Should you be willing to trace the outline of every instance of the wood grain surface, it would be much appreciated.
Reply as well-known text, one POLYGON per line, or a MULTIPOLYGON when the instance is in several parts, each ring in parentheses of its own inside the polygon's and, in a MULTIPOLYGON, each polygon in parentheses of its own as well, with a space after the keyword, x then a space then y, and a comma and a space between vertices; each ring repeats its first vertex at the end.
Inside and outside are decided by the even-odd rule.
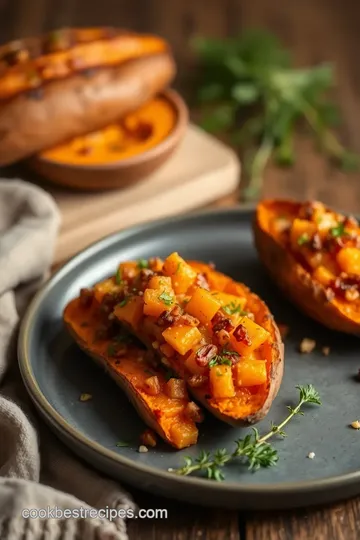
MULTIPOLYGON (((84 25, 113 24, 138 30, 157 32, 168 38, 174 49, 179 68, 177 84, 181 89, 189 83, 196 67, 187 45, 189 38, 198 33, 215 36, 228 36, 248 27, 261 26, 274 31, 293 52, 298 65, 306 65, 328 60, 335 63, 337 75, 337 95, 343 118, 339 133, 344 143, 360 153, 360 64, 358 58, 360 2, 356 0, 278 0, 274 3, 267 0, 134 0, 130 2, 123 0, 27 0, 0 0, 0 41, 65 25, 84 25)), ((128 523, 130 540, 326 540, 357 540, 360 536, 360 498, 325 508, 243 515, 237 513, 189 507, 137 492, 135 498, 142 507, 169 508, 168 520, 134 520, 128 523)), ((283 171, 269 166, 262 196, 281 197, 317 198, 350 212, 359 212, 360 200, 360 174, 345 175, 326 165, 307 141, 299 139, 297 143, 298 159, 294 168, 283 171)), ((218 206, 231 206, 237 202, 235 196, 218 202, 218 206)))

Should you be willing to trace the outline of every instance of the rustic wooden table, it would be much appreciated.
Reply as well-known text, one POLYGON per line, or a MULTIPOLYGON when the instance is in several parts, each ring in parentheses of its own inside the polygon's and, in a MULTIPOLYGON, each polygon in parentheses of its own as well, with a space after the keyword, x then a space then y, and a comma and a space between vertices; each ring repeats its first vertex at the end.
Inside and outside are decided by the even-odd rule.
MULTIPOLYGON (((275 32, 293 52, 298 65, 307 65, 326 60, 332 61, 336 64, 339 85, 338 96, 344 120, 340 130, 344 143, 360 153, 360 75, 358 55, 360 2, 355 0, 302 0, 298 2, 259 0, 248 2, 237 0, 133 0, 129 2, 106 0, 100 2, 85 0, 62 0, 56 3, 51 0, 0 0, 0 41, 64 25, 118 24, 139 30, 157 32, 170 40, 178 60, 180 81, 189 77, 192 65, 192 58, 186 45, 190 37, 197 33, 216 36, 230 35, 247 27, 262 26, 275 32)), ((189 507, 140 492, 135 495, 140 507, 168 508, 168 520, 132 520, 128 524, 130 540, 245 540, 357 540, 360 536, 360 498, 324 508, 277 512, 265 514, 203 509, 199 507, 189 507)), ((296 168, 282 172, 271 167, 267 172, 263 196, 284 197, 318 198, 351 212, 360 213, 360 174, 348 176, 330 169, 314 153, 310 144, 300 140, 298 144, 298 160, 296 168)), ((232 206, 238 202, 234 196, 218 202, 217 206, 232 206)))

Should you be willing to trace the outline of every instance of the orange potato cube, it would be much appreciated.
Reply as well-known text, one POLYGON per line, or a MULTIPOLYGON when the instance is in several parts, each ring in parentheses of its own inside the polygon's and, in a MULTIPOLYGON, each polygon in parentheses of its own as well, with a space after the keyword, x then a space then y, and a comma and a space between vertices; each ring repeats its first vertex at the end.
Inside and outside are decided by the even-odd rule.
POLYGON ((221 303, 217 299, 217 297, 213 295, 208 291, 199 287, 200 288, 196 288, 190 300, 185 307, 186 312, 195 317, 203 324, 205 325, 209 324, 214 316, 221 307, 221 303))
POLYGON ((114 312, 115 317, 122 322, 128 323, 131 327, 136 328, 142 317, 143 313, 143 298, 139 296, 132 296, 127 301, 121 302, 115 307, 114 312))
POLYGON ((105 295, 116 291, 120 289, 115 285, 115 283, 113 277, 111 277, 101 282, 96 284, 94 287, 94 295, 96 300, 100 303, 101 303, 105 295))
POLYGON ((198 375, 205 375, 207 371, 205 367, 202 367, 197 364, 196 359, 196 351, 194 351, 188 357, 185 361, 184 364, 186 368, 191 374, 198 375))
POLYGON ((267 340, 270 336, 269 332, 256 323, 247 317, 245 316, 240 319, 239 324, 245 328, 246 333, 249 340, 247 344, 245 340, 239 341, 236 338, 238 326, 231 335, 230 342, 234 349, 239 353, 244 356, 248 356, 251 352, 255 350, 267 340))
POLYGON ((171 308, 174 302, 174 297, 165 291, 161 293, 160 290, 150 289, 146 289, 143 296, 144 301, 144 305, 143 310, 144 314, 150 316, 158 317, 165 311, 171 308))
POLYGON ((228 365, 222 364, 224 365, 216 365, 210 368, 210 381, 211 395, 216 399, 226 398, 230 398, 235 396, 235 391, 234 387, 232 371, 232 367, 228 365))
POLYGON ((326 286, 329 285, 330 282, 335 279, 335 275, 326 268, 327 267, 321 266, 319 266, 314 270, 313 274, 313 278, 319 282, 320 283, 326 286))
POLYGON ((163 331, 162 335, 166 342, 176 350, 179 354, 183 355, 193 348, 200 340, 202 336, 200 332, 197 327, 183 326, 172 326, 163 331))
POLYGON ((149 280, 148 287, 149 289, 153 289, 157 290, 159 289, 168 291, 172 290, 172 284, 171 279, 170 277, 162 276, 154 276, 149 280))
POLYGON ((339 266, 342 271, 348 274, 355 274, 360 275, 360 250, 354 247, 343 247, 338 253, 336 259, 339 266))
POLYGON ((191 268, 189 264, 175 252, 166 258, 164 262, 163 269, 164 274, 171 277, 172 285, 176 294, 185 294, 188 289, 194 282, 196 278, 197 274, 195 270, 191 268))
POLYGON ((236 382, 238 386, 255 386, 265 384, 267 380, 267 376, 266 361, 262 360, 248 359, 244 358, 237 363, 235 367, 235 376, 236 382))
POLYGON ((138 272, 138 267, 137 262, 133 261, 128 261, 130 262, 125 262, 120 264, 119 269, 119 275, 120 279, 130 279, 134 277, 138 272))
POLYGON ((293 222, 290 231, 290 239, 291 245, 293 250, 299 250, 315 234, 317 230, 316 224, 309 221, 296 218, 293 222))
POLYGON ((177 448, 185 448, 192 445, 196 444, 198 436, 198 431, 195 424, 189 420, 188 422, 184 421, 176 421, 171 424, 170 429, 171 439, 177 448))

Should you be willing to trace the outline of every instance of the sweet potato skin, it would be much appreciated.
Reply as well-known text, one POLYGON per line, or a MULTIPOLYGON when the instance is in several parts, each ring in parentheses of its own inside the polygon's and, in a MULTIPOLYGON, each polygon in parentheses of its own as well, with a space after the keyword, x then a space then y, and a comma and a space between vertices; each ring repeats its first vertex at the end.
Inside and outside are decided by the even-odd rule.
MULTIPOLYGON (((64 310, 63 317, 64 324, 67 330, 78 346, 113 378, 116 383, 124 392, 136 410, 147 426, 154 430, 163 440, 176 449, 181 449, 191 445, 189 444, 178 445, 173 439, 171 435, 171 431, 165 429, 160 418, 157 416, 155 411, 150 408, 138 390, 130 377, 128 378, 114 368, 108 360, 106 353, 92 346, 88 341, 83 338, 77 330, 76 315, 79 311, 79 299, 77 298, 68 303, 64 310)), ((191 444, 195 444, 198 438, 191 440, 191 444)))
POLYGON ((166 51, 162 53, 137 58, 118 66, 97 68, 89 77, 80 73, 64 79, 51 81, 42 87, 38 98, 22 93, 8 101, 0 101, 0 165, 7 165, 70 139, 102 128, 126 114, 135 110, 168 85, 175 75, 175 63, 170 53, 166 51))
POLYGON ((267 208, 280 206, 290 213, 297 213, 301 204, 293 200, 283 201, 269 200, 259 204, 256 210, 253 222, 253 232, 255 245, 260 259, 272 279, 283 293, 306 315, 330 329, 348 334, 360 335, 360 319, 354 320, 351 315, 351 310, 348 314, 337 301, 327 299, 325 287, 314 280, 306 269, 298 263, 294 256, 282 246, 278 239, 271 234, 266 226, 266 216, 267 208))

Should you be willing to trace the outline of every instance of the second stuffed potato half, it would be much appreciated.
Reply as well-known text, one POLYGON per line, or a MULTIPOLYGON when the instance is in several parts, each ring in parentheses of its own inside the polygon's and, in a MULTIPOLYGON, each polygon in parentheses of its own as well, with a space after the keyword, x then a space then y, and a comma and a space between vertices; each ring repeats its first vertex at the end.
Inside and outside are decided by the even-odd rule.
MULTIPOLYGON (((202 420, 201 406, 222 421, 235 426, 248 426, 260 421, 268 413, 282 381, 284 348, 277 325, 266 304, 245 286, 204 263, 184 260, 176 251, 164 260, 157 258, 147 260, 122 262, 112 276, 81 292, 78 298, 69 303, 64 312, 65 324, 80 347, 95 358, 101 355, 103 364, 112 367, 114 354, 120 367, 122 363, 121 355, 116 354, 118 346, 117 336, 121 329, 125 329, 143 344, 148 354, 140 354, 137 364, 142 372, 137 385, 126 385, 126 392, 147 424, 153 426, 164 416, 168 416, 176 401, 177 426, 193 433, 183 439, 176 433, 177 444, 164 435, 164 428, 155 430, 173 446, 182 447, 196 443, 197 435, 195 424, 202 420), (155 414, 145 414, 144 396, 164 395, 155 414), (95 331, 106 344, 107 354, 103 354, 104 348, 100 345, 94 346, 91 339, 95 331), (92 330, 83 332, 79 315, 92 330), (81 297, 85 298, 81 310, 73 307, 79 305, 81 297), (167 382, 158 374, 165 370, 167 382), (149 361, 154 371, 149 370, 149 361), (92 316, 87 317, 87 309, 92 316)), ((128 361, 123 362, 122 378, 116 380, 123 389, 128 361)))

